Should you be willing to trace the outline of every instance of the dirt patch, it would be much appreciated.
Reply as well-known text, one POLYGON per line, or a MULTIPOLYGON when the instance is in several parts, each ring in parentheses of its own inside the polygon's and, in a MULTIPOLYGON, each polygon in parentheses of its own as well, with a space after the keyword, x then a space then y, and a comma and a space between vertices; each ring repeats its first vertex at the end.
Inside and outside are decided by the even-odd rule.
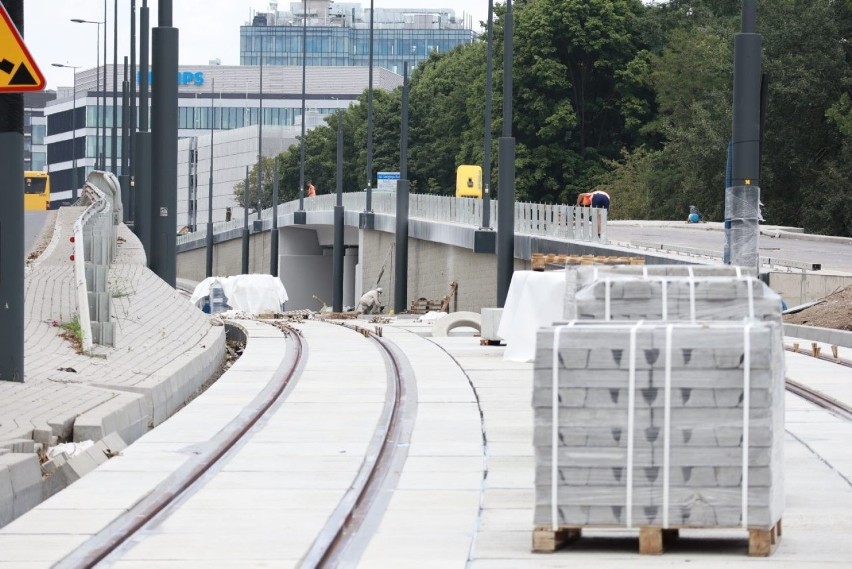
POLYGON ((820 303, 794 314, 784 316, 785 323, 852 331, 852 285, 825 297, 820 303))

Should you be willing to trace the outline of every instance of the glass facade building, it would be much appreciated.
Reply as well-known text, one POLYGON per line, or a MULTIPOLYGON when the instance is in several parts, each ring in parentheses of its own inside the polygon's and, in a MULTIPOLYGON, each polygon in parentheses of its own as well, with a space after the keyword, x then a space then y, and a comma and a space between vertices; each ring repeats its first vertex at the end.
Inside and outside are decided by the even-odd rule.
MULTIPOLYGON (((310 66, 369 66, 369 9, 362 10, 358 4, 337 4, 324 0, 308 2, 307 12, 303 15, 301 3, 293 3, 290 12, 272 12, 255 16, 253 23, 240 28, 240 65, 259 65, 262 57, 265 65, 302 66, 303 33, 305 46, 305 65, 310 66), (303 31, 305 17, 308 25, 303 31)), ((373 20, 373 65, 400 74, 403 70, 403 62, 407 61, 411 70, 435 52, 441 53, 449 51, 461 44, 470 43, 478 36, 470 27, 468 18, 457 19, 451 9, 417 9, 375 10, 373 20)))

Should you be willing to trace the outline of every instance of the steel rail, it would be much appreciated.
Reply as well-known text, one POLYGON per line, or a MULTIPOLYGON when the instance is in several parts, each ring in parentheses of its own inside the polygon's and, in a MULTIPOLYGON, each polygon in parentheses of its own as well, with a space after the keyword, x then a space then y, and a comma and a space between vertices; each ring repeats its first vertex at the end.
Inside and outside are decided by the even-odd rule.
POLYGON ((222 435, 210 448, 196 456, 190 466, 174 473, 142 502, 119 517, 103 531, 96 534, 67 557, 59 562, 55 567, 93 567, 113 553, 129 539, 143 529, 161 513, 183 495, 200 478, 212 468, 240 441, 280 398, 289 384, 299 371, 305 349, 305 342, 297 329, 284 325, 290 333, 285 335, 288 343, 296 350, 284 373, 275 378, 276 383, 258 396, 248 414, 242 414, 232 421, 221 431, 222 435))
MULTIPOLYGON (((405 418, 416 395, 408 393, 406 367, 402 361, 404 357, 393 344, 381 338, 381 329, 377 326, 375 332, 360 326, 340 325, 360 333, 376 343, 385 357, 388 372, 390 395, 387 399, 383 413, 386 418, 384 432, 373 439, 380 447, 374 452, 369 451, 353 485, 319 536, 300 563, 299 567, 334 567, 351 564, 351 559, 345 560, 346 553, 354 542, 376 503, 384 482, 391 471, 399 446, 407 444, 410 433, 405 424, 405 418)), ((377 435, 382 429, 377 427, 377 435)))
MULTIPOLYGON (((838 416, 847 420, 852 421, 852 406, 835 399, 800 382, 786 378, 785 383, 787 390, 818 406, 831 412, 838 416)), ((793 353, 797 353, 809 357, 814 357, 832 363, 846 367, 852 367, 852 362, 843 358, 837 358, 823 354, 816 355, 794 349, 792 346, 784 344, 785 350, 793 353)))

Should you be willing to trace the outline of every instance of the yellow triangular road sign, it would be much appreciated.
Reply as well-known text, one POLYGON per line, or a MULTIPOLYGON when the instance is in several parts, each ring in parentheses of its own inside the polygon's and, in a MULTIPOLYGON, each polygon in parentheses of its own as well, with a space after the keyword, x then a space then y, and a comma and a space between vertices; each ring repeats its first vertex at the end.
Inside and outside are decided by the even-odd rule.
POLYGON ((45 89, 46 85, 45 79, 25 45, 23 40, 1 2, 0 4, 0 93, 7 92, 40 91, 45 89))

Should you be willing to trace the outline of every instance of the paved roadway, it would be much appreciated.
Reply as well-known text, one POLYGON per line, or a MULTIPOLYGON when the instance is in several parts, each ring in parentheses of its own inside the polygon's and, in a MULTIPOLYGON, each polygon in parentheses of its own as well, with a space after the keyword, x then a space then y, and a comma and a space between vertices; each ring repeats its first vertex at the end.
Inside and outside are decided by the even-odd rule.
MULTIPOLYGON (((608 223, 607 235, 611 243, 626 244, 632 242, 643 242, 712 250, 719 252, 720 256, 724 246, 724 238, 720 223, 701 224, 694 227, 672 222, 643 222, 617 221, 608 223)), ((852 273, 852 247, 849 242, 834 242, 827 240, 818 240, 821 236, 808 235, 809 239, 785 238, 773 238, 763 234, 759 239, 760 255, 795 261, 822 264, 822 270, 852 273)))
POLYGON ((37 238, 43 227, 46 220, 51 212, 47 211, 25 211, 25 228, 24 233, 25 245, 24 249, 26 253, 29 253, 35 244, 37 238))

